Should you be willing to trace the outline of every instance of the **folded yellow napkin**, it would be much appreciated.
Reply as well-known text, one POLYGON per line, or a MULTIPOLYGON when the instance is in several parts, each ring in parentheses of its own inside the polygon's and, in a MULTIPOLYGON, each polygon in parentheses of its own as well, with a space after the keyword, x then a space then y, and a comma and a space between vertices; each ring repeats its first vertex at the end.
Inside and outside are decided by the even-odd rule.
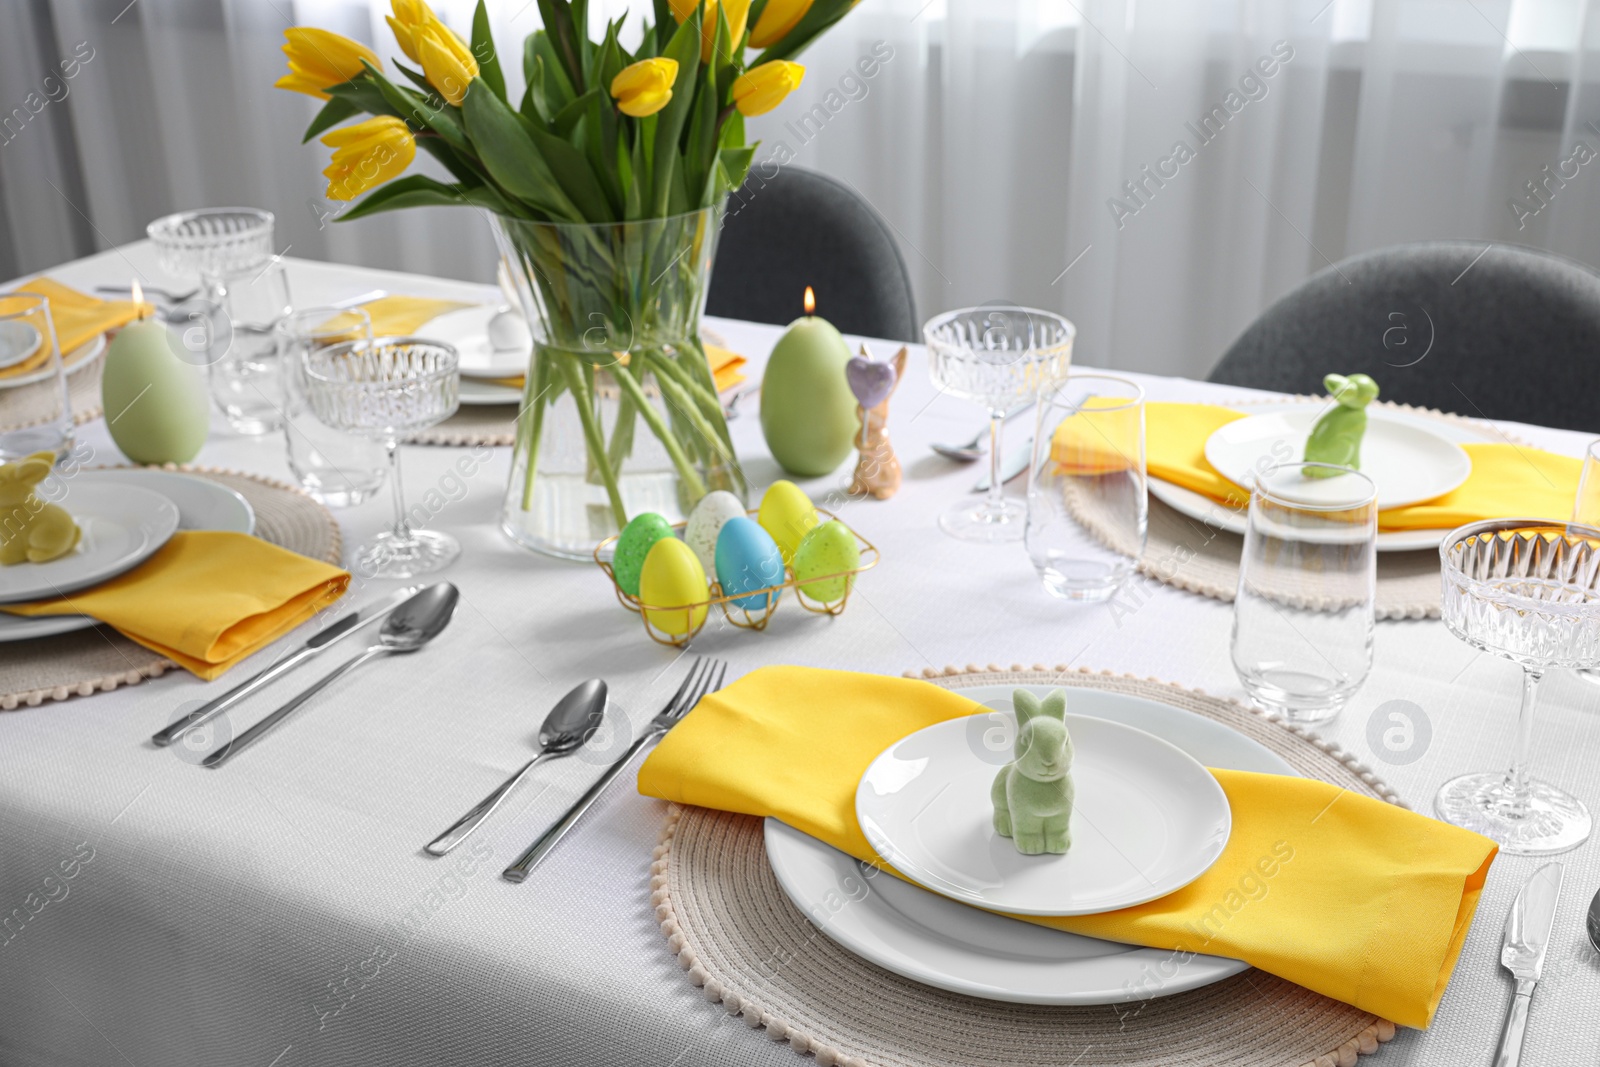
MULTIPOLYGON (((741 383, 747 379, 740 369, 747 363, 746 358, 725 348, 709 344, 703 344, 713 375, 716 390, 720 393, 741 383)), ((525 378, 521 376, 490 380, 495 384, 520 389, 525 385, 525 378)))
POLYGON ((348 585, 350 573, 251 536, 232 532, 177 531, 160 550, 134 569, 93 588, 46 601, 0 606, 0 611, 26 616, 84 614, 104 622, 143 646, 168 657, 203 679, 215 678, 342 596, 348 585))
MULTIPOLYGON (((411 296, 394 295, 378 298, 359 306, 370 318, 374 337, 411 335, 435 318, 447 313, 472 306, 470 302, 411 296)), ((325 329, 337 329, 342 325, 355 326, 357 319, 353 314, 343 324, 340 316, 326 323, 325 329)))
MULTIPOLYGON (((1506 441, 1463 444, 1472 464, 1471 475, 1458 489, 1428 502, 1380 512, 1379 529, 1394 530, 1451 528, 1474 521, 1509 516, 1564 520, 1570 518, 1583 461, 1506 441)), ((1249 492, 1222 477, 1204 458, 1205 441, 1216 429, 1247 415, 1234 409, 1212 405, 1163 402, 1146 403, 1146 455, 1148 475, 1191 490, 1238 509, 1248 505, 1249 492)), ((1082 431, 1070 420, 1062 423, 1053 442, 1054 453, 1062 462, 1081 448, 1082 431)), ((1284 463, 1299 460, 1299 455, 1284 455, 1284 463)))
MULTIPOLYGON (((1432 1018, 1465 940, 1496 845, 1476 834, 1316 780, 1213 769, 1232 806, 1232 834, 1222 857, 1190 886, 1147 904, 1099 915, 1026 920, 1100 938, 1187 953, 1232 957, 1399 1024, 1425 1028, 1432 1018)), ((772 816, 863 861, 881 864, 856 823, 854 801, 858 781, 871 761, 889 745, 924 726, 986 710, 964 696, 921 681, 796 667, 769 667, 756 670, 706 698, 665 738, 639 771, 640 792, 672 801, 760 816, 772 816)))
MULTIPOLYGON (((17 286, 16 290, 45 296, 49 300, 51 317, 63 357, 105 331, 116 329, 144 315, 154 314, 154 306, 126 301, 106 301, 80 292, 46 277, 37 277, 17 286)), ((42 345, 33 355, 20 363, 0 371, 0 380, 32 372, 44 364, 50 353, 47 345, 42 345)))

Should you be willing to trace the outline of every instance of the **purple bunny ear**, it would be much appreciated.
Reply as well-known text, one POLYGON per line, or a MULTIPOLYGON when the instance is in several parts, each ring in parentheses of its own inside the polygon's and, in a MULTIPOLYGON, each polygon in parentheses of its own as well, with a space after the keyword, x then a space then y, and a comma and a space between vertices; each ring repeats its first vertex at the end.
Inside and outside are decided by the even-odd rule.
POLYGON ((896 371, 892 363, 878 362, 859 355, 850 359, 846 367, 846 376, 850 389, 861 405, 867 409, 874 408, 891 394, 897 379, 896 371))

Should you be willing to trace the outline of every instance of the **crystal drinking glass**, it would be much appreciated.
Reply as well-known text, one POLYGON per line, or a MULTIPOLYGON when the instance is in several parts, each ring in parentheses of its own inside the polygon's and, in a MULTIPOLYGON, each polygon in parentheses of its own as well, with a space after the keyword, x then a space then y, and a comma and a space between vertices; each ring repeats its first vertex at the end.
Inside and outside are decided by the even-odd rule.
POLYGON ((1316 722, 1334 717, 1364 682, 1371 669, 1375 612, 1377 513, 1375 485, 1365 475, 1348 468, 1324 464, 1288 463, 1270 467, 1258 474, 1250 502, 1235 600, 1230 652, 1239 679, 1256 703, 1294 722, 1316 722))
POLYGON ((253 270, 232 274, 202 273, 206 297, 225 313, 217 319, 217 328, 207 358, 209 362, 209 384, 213 399, 235 431, 249 436, 273 433, 283 426, 286 372, 280 356, 277 328, 291 311, 287 271, 282 260, 270 259, 253 270))
POLYGON ((1469 774, 1447 781, 1434 800, 1439 817, 1495 839, 1507 854, 1541 855, 1567 851, 1585 842, 1591 831, 1591 815, 1580 800, 1553 785, 1530 777, 1528 770, 1538 686, 1547 670, 1600 664, 1600 528, 1531 519, 1499 519, 1462 526, 1448 534, 1440 546, 1442 569, 1442 618, 1449 631, 1470 646, 1516 662, 1523 668, 1522 703, 1510 770, 1469 774))
POLYGON ((398 439, 444 420, 457 410, 459 402, 459 357, 450 345, 414 338, 404 337, 350 341, 302 353, 304 384, 312 412, 326 426, 378 439, 388 451, 395 508, 395 525, 358 549, 356 559, 361 575, 371 578, 405 578, 436 571, 455 559, 461 548, 456 540, 443 532, 411 529, 406 520, 399 464, 398 439))
POLYGON ((1069 320, 1048 311, 1008 306, 987 306, 947 312, 930 320, 924 327, 932 380, 941 391, 982 404, 990 416, 990 484, 987 498, 978 504, 963 500, 942 513, 938 523, 945 532, 964 541, 994 542, 1021 540, 1024 536, 1026 508, 1006 499, 1001 475, 1003 423, 1008 412, 1030 402, 1065 379, 1070 367, 1075 328, 1069 320))
POLYGON ((371 341, 372 335, 370 314, 360 308, 317 307, 295 311, 280 322, 277 330, 278 356, 285 377, 284 424, 288 463, 301 487, 316 500, 331 507, 353 506, 371 497, 382 486, 388 461, 383 446, 370 438, 326 426, 312 413, 305 389, 304 354, 347 341, 371 341))
POLYGON ((69 387, 47 296, 15 291, 0 295, 0 462, 15 460, 37 452, 49 452, 62 459, 71 450, 74 439, 74 424, 70 406, 69 387))
POLYGON ((1146 544, 1148 498, 1146 484, 1143 388, 1129 379, 1094 373, 1071 373, 1063 384, 1039 397, 1027 496, 1026 549, 1048 593, 1062 599, 1103 600, 1113 596, 1134 570, 1146 544))

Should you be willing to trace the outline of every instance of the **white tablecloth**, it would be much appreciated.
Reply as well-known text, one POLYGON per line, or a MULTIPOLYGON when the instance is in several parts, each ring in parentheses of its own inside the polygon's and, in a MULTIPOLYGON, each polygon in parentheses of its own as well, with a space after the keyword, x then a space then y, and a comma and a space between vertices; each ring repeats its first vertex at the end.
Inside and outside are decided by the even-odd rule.
MULTIPOLYGON (((454 625, 425 653, 367 667, 222 772, 209 772, 145 740, 188 704, 221 691, 260 663, 208 685, 179 672, 110 693, 0 714, 0 916, 26 914, 0 933, 0 1064, 296 1067, 312 1063, 757 1064, 794 1067, 796 1054, 707 1004, 668 952, 648 906, 647 869, 663 806, 619 786, 522 886, 497 874, 660 706, 684 670, 677 653, 651 643, 593 566, 558 562, 517 549, 495 529, 510 451, 478 461, 433 521, 462 540, 463 557, 444 575, 463 591, 454 625), (570 686, 604 676, 625 719, 597 753, 550 763, 458 856, 436 861, 419 847, 527 759, 542 714, 570 686)), ((943 536, 934 517, 978 475, 933 456, 926 443, 970 437, 982 421, 976 409, 935 393, 917 349, 889 425, 907 477, 893 501, 847 503, 845 516, 884 552, 838 619, 782 610, 766 633, 707 629, 694 651, 727 658, 735 674, 775 661, 890 673, 956 664, 1072 664, 1154 677, 1242 697, 1228 657, 1229 606, 1156 585, 1131 615, 1046 597, 1020 545, 973 546, 943 536)), ((1520 673, 1511 663, 1470 651, 1434 621, 1380 623, 1371 680, 1325 734, 1366 761, 1421 811, 1448 776, 1505 764, 1512 742, 1520 673), (1432 740, 1415 763, 1387 763, 1366 740, 1373 710, 1394 698, 1415 702, 1431 722, 1432 740)), ((1502 916, 1534 860, 1498 860, 1451 988, 1430 1032, 1402 1032, 1377 1062, 1448 1066, 1489 1061, 1511 986, 1497 965, 1502 916)), ((1582 913, 1600 881, 1600 842, 1570 854, 1554 944, 1534 1006, 1527 1062, 1558 1067, 1592 1065, 1600 1054, 1600 961, 1583 940, 1582 913)), ((1534 766, 1600 811, 1600 689, 1563 675, 1548 682, 1534 766)), ((304 306, 372 290, 493 300, 493 291, 458 283, 291 260, 293 295, 304 306)), ((197 462, 287 477, 281 438, 238 438, 219 422, 197 462)), ((143 244, 98 255, 50 273, 82 288, 160 275, 143 244)), ((454 486, 446 475, 468 450, 413 447, 405 452, 407 499, 454 486)), ((762 445, 753 401, 731 426, 753 487, 781 476, 762 445)), ((1152 399, 1218 400, 1247 392, 1178 379, 1141 378, 1152 399)), ((339 515, 349 550, 389 521, 388 494, 339 515)), ((758 370, 776 329, 712 322, 758 370)), ((1581 454, 1582 435, 1521 426, 1513 430, 1551 450, 1581 454)), ((292 690, 282 685, 228 716, 238 732, 292 690)), ((120 461, 100 421, 81 431, 102 462, 120 461)), ((847 484, 849 467, 805 486, 818 499, 847 484)))

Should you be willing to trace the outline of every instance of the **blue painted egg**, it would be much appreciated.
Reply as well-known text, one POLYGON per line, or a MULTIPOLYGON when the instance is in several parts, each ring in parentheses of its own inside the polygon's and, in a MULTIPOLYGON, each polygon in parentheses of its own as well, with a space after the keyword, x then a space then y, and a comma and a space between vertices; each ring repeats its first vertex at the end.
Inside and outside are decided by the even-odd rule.
POLYGON ((751 611, 765 611, 778 593, 759 593, 755 591, 782 584, 785 579, 784 563, 777 543, 757 522, 742 516, 728 519, 722 525, 715 549, 716 574, 724 595, 735 597, 733 605, 751 611))

